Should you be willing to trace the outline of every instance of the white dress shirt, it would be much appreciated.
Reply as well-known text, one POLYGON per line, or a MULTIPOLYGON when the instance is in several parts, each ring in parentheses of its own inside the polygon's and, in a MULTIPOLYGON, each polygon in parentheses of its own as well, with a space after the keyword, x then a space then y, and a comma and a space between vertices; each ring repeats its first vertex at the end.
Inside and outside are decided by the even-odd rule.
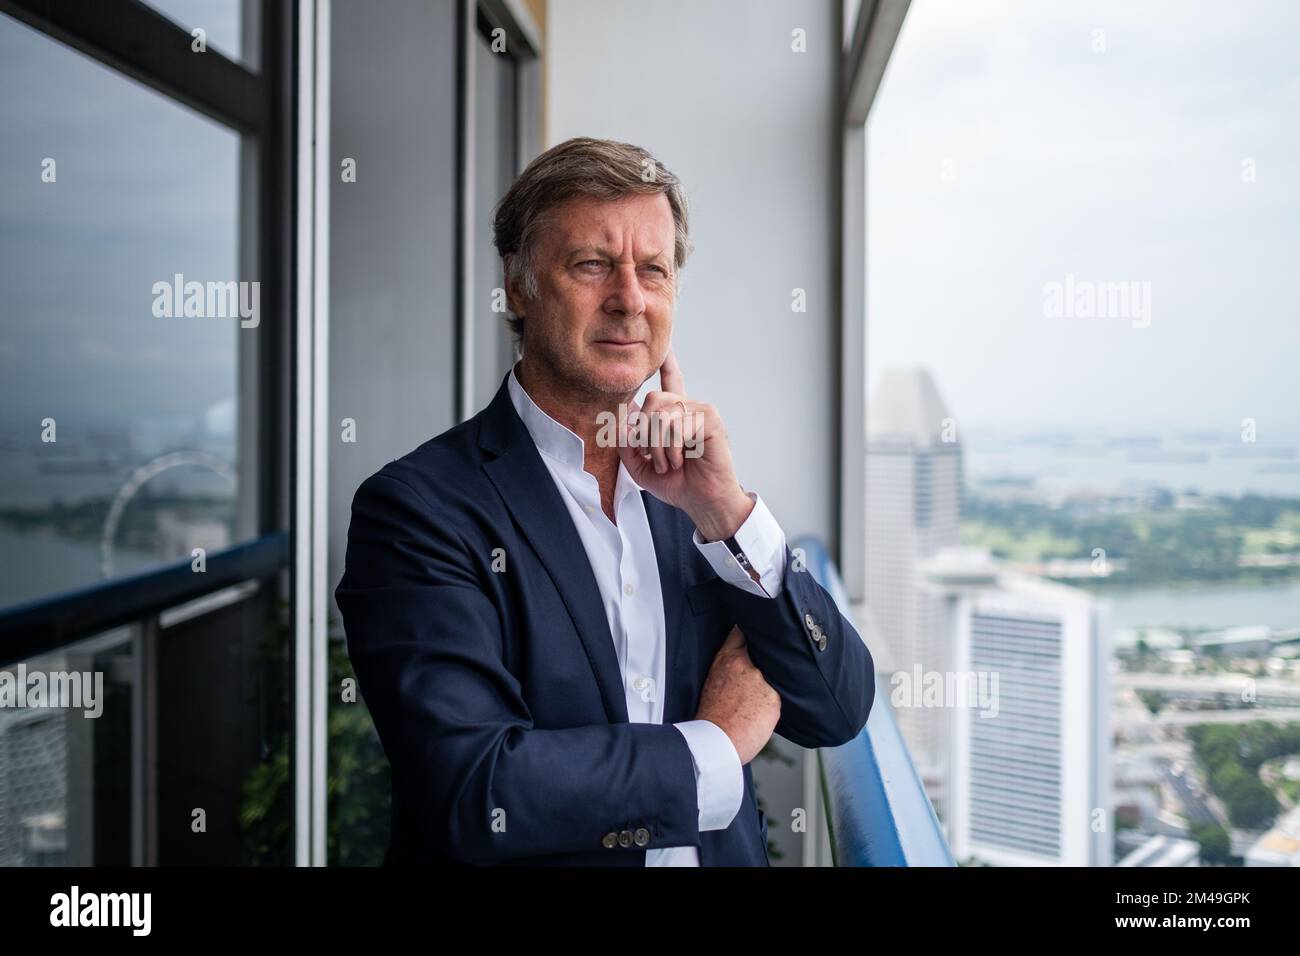
MULTIPOLYGON (((620 460, 614 498, 615 524, 603 512, 597 478, 585 470, 584 440, 538 407, 520 385, 512 368, 508 381, 510 397, 555 482, 580 537, 597 582, 616 649, 630 722, 663 722, 666 649, 663 597, 653 541, 640 487, 620 460)), ((700 831, 726 829, 739 810, 743 797, 743 774, 739 756, 726 732, 709 720, 691 720, 673 724, 684 736, 695 766, 700 831)), ((749 492, 756 506, 734 537, 761 578, 756 583, 736 560, 724 541, 703 542, 697 529, 692 539, 717 574, 728 582, 758 596, 774 597, 780 592, 785 562, 785 535, 757 493, 749 492)), ((646 866, 700 866, 697 848, 689 845, 646 850, 646 866)))

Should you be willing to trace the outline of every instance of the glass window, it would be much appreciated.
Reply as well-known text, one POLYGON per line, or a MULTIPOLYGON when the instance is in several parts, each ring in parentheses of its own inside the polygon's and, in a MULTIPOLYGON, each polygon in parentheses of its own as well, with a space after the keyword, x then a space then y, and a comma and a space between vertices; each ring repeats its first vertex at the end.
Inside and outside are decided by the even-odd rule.
POLYGON ((495 205, 506 192, 516 173, 516 61, 508 50, 493 50, 490 28, 482 19, 476 32, 472 53, 475 78, 473 201, 474 205, 474 284, 469 291, 472 313, 474 396, 470 415, 489 404, 514 358, 513 347, 504 312, 492 311, 497 289, 504 289, 503 265, 494 245, 492 226, 495 205))
POLYGON ((241 274, 241 137, 5 16, 0 19, 0 217, 0 380, 5 381, 5 401, 0 408, 0 523, 0 607, 180 558, 232 544, 236 525, 239 351, 261 324, 261 288, 241 274))
MULTIPOLYGON (((1293 798, 1266 765, 1295 751, 1284 736, 1234 714, 1206 715, 1208 734, 1188 724, 1186 711, 1265 708, 1265 687, 1284 697, 1298 673, 1287 643, 1300 627, 1300 329, 1291 280, 1300 234, 1294 171, 1300 162, 1295 50, 1300 7, 1277 0, 1252 3, 1250 17, 1210 19, 1183 3, 988 4, 913 0, 870 117, 868 132, 868 602, 901 672, 941 672, 955 660, 976 660, 969 612, 944 601, 994 595, 1009 619, 999 720, 971 720, 971 737, 959 740, 934 712, 912 708, 901 721, 914 757, 934 773, 949 801, 976 816, 989 788, 970 778, 988 739, 1023 728, 1032 738, 1039 704, 1061 686, 1081 733, 1054 753, 1081 806, 1111 808, 1122 823, 1101 836, 1064 812, 1060 864, 1099 865, 1121 861, 1179 817, 1202 866, 1267 857, 1265 836, 1255 845, 1228 837, 1278 826, 1293 798), (1062 646, 1089 659, 1033 678, 1034 707, 1021 709, 1006 675, 1032 673, 1031 609, 1066 621, 1062 646), (1259 686, 1257 696, 1213 692, 1223 680, 1259 686), (960 466, 944 471, 944 449, 960 466)), ((952 839, 980 862, 1007 863, 997 850, 1025 837, 1013 817, 988 817, 980 834, 954 815, 952 839)))
POLYGON ((262 0, 145 0, 146 3, 192 34, 195 29, 203 29, 208 49, 214 49, 232 59, 242 62, 251 69, 257 69, 259 62, 258 24, 262 0))

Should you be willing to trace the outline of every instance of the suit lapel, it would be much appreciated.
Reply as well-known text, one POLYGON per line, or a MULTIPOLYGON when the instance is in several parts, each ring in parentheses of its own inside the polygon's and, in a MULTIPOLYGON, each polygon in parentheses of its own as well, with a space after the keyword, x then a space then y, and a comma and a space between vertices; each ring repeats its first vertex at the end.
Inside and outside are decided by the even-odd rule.
POLYGON ((629 720, 616 651, 597 583, 581 540, 551 476, 509 397, 508 372, 495 396, 483 414, 480 430, 480 447, 497 454, 482 466, 557 588, 582 641, 596 678, 608 720, 613 724, 629 720))

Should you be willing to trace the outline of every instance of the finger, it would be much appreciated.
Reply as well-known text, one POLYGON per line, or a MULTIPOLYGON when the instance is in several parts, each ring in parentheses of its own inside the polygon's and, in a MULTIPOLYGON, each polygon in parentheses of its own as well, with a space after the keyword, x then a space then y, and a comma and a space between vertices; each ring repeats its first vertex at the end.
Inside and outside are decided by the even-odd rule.
POLYGON ((733 626, 722 646, 723 649, 735 649, 744 645, 745 641, 744 635, 738 626, 733 626))
POLYGON ((666 449, 663 444, 662 420, 651 432, 648 442, 648 446, 656 473, 664 475, 669 469, 666 449))
POLYGON ((641 410, 639 405, 634 399, 619 406, 618 412, 619 416, 617 423, 619 428, 618 443, 620 449, 626 445, 633 444, 636 421, 641 410))
POLYGON ((681 468, 684 459, 685 431, 687 414, 684 410, 688 400, 680 400, 676 394, 662 391, 654 391, 647 394, 642 413, 648 417, 649 423, 648 433, 649 445, 654 460, 663 459, 664 467, 660 473, 681 468))
POLYGON ((622 439, 618 444, 618 451, 620 459, 632 478, 639 484, 643 484, 648 463, 648 459, 644 458, 636 442, 636 436, 634 427, 629 425, 622 439))
POLYGON ((683 376, 671 344, 660 370, 660 390, 674 393, 684 398, 686 395, 683 376))
POLYGON ((666 425, 670 414, 665 408, 665 397, 663 392, 652 392, 647 395, 645 404, 637 418, 637 434, 639 446, 645 458, 650 462, 657 474, 663 474, 670 470, 666 449, 666 425))
POLYGON ((683 417, 682 428, 683 458, 700 458, 703 454, 703 446, 705 427, 704 416, 702 412, 695 408, 690 408, 683 417))
POLYGON ((667 426, 666 453, 669 466, 676 471, 682 467, 684 458, 683 445, 683 417, 680 406, 674 406, 676 414, 668 419, 667 426))
POLYGON ((636 449, 642 459, 648 459, 647 447, 649 436, 649 412, 644 409, 639 409, 634 413, 629 413, 630 438, 633 448, 636 449))

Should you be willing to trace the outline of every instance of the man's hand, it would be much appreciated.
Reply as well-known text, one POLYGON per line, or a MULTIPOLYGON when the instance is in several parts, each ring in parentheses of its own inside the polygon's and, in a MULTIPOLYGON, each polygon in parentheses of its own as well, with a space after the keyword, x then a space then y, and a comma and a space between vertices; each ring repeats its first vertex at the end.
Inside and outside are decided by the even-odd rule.
POLYGON ((780 717, 781 698, 750 660, 743 635, 738 627, 734 627, 715 656, 703 687, 699 707, 695 717, 711 721, 727 733, 737 751, 742 765, 749 763, 769 740, 780 717))
POLYGON ((689 514, 705 541, 721 540, 734 534, 749 515, 755 505, 741 487, 734 470, 726 432, 716 407, 687 399, 681 371, 671 346, 660 369, 661 390, 647 393, 643 407, 631 401, 628 411, 628 427, 619 444, 619 456, 635 481, 663 501, 689 514))

